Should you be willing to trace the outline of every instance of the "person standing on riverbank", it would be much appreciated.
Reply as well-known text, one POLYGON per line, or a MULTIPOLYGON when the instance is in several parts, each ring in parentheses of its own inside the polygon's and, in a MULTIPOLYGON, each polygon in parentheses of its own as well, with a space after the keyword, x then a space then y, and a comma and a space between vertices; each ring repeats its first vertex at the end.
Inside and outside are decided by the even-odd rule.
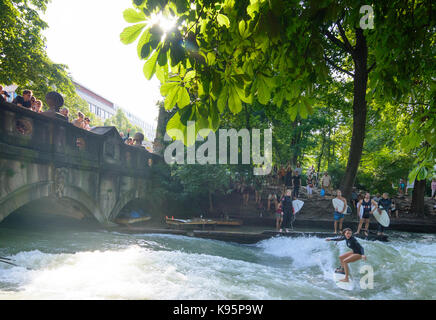
MULTIPOLYGON (((391 217, 391 206, 392 204, 391 199, 388 198, 388 193, 383 193, 382 197, 378 202, 378 206, 380 207, 388 213, 389 217, 391 217)), ((383 227, 378 221, 378 231, 377 235, 384 235, 384 233, 385 227, 383 227)), ((378 213, 381 214, 381 213, 382 212, 378 213)))
POLYGON ((366 236, 368 236, 370 218, 370 214, 373 214, 374 210, 379 210, 378 205, 375 201, 371 200, 370 195, 369 193, 365 193, 364 199, 360 200, 357 207, 357 212, 360 217, 360 219, 359 223, 358 228, 355 234, 359 234, 362 227, 363 223, 365 223, 365 227, 364 231, 366 236), (363 212, 361 216, 360 215, 360 207, 364 208, 363 209, 363 212), (375 207, 373 211, 372 207, 375 207))
POLYGON ((357 209, 357 204, 359 200, 359 196, 355 187, 354 186, 351 194, 351 196, 352 204, 355 210, 356 207, 357 209))
POLYGON ((301 166, 299 162, 297 162, 296 167, 294 171, 294 172, 298 172, 298 175, 301 176, 302 174, 302 170, 301 166))
POLYGON ((263 184, 264 184, 263 177, 264 176, 255 176, 254 179, 255 200, 255 203, 259 206, 262 200, 263 184))
POLYGON ((283 215, 282 206, 281 202, 277 201, 275 203, 275 211, 276 225, 276 229, 277 231, 281 230, 281 225, 283 221, 283 215))
POLYGON ((345 273, 345 278, 339 281, 345 282, 349 282, 349 269, 348 264, 362 259, 366 262, 366 257, 364 254, 364 249, 357 240, 352 234, 352 231, 350 228, 344 229, 344 235, 340 237, 336 238, 327 238, 326 241, 341 241, 345 240, 347 247, 353 250, 338 257, 340 261, 341 266, 334 271, 340 273, 345 273))
POLYGON ((396 207, 395 201, 396 200, 392 199, 391 206, 391 213, 392 215, 395 214, 395 218, 397 218, 398 220, 399 216, 399 213, 396 207))
POLYGON ((312 175, 308 175, 306 182, 306 187, 308 200, 309 199, 312 197, 313 189, 313 185, 314 183, 312 175))
POLYGON ((398 190, 399 196, 403 196, 405 192, 405 184, 403 179, 400 179, 399 184, 399 188, 398 190))
POLYGON ((431 197, 432 199, 436 199, 436 178, 434 178, 432 179, 431 188, 431 197))
POLYGON ((293 194, 294 197, 297 198, 298 198, 299 194, 299 190, 301 183, 301 178, 298 171, 296 169, 295 174, 292 178, 293 194))
POLYGON ((330 196, 332 193, 332 184, 331 186, 332 180, 328 172, 325 172, 323 177, 321 179, 321 188, 324 189, 326 195, 328 189, 330 196))
POLYGON ((282 201, 281 202, 283 213, 283 222, 280 231, 281 233, 284 228, 285 232, 289 232, 289 230, 293 217, 292 195, 292 191, 288 189, 282 201))
POLYGON ((342 210, 339 210, 336 206, 334 209, 334 233, 336 234, 342 234, 342 229, 343 221, 345 216, 344 213, 346 212, 347 208, 347 203, 346 198, 342 197, 341 190, 338 189, 336 192, 336 199, 342 201, 344 205, 342 210), (338 225, 338 220, 339 222, 339 233, 338 233, 337 229, 338 225))

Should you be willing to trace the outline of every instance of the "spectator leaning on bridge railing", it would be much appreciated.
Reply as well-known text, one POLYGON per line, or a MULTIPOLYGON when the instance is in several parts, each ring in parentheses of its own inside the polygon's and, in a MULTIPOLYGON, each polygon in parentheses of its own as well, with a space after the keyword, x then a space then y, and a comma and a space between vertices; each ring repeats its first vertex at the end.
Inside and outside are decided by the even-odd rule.
POLYGON ((85 117, 84 122, 84 129, 88 131, 92 130, 91 129, 90 124, 90 119, 89 117, 85 117))
POLYGON ((38 113, 42 113, 43 104, 41 100, 36 100, 35 105, 35 109, 34 111, 38 113))
POLYGON ((73 121, 72 124, 77 127, 80 128, 84 129, 84 124, 85 126, 84 119, 84 115, 83 113, 79 111, 78 114, 78 118, 73 121))
POLYGON ((138 132, 134 135, 133 142, 134 140, 134 146, 137 147, 145 148, 142 144, 142 143, 144 139, 144 135, 142 133, 138 132))
POLYGON ((69 109, 66 107, 64 107, 60 112, 65 118, 66 116, 67 121, 69 121, 69 109))
POLYGON ((11 102, 16 105, 30 109, 31 107, 31 99, 33 94, 31 90, 24 90, 23 92, 23 96, 19 96, 19 95, 11 102))
POLYGON ((9 99, 9 95, 5 90, 4 92, 3 87, 4 86, 0 85, 0 103, 2 102, 6 102, 7 100, 8 97, 9 99))

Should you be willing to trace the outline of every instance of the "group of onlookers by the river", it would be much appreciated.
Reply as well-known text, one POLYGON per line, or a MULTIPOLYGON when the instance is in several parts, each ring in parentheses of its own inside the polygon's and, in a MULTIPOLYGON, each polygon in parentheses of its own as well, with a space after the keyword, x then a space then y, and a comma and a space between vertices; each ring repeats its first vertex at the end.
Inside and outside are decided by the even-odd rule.
MULTIPOLYGON (((242 194, 242 207, 247 207, 249 203, 250 195, 254 193, 254 201, 261 216, 269 213, 274 215, 276 220, 276 229, 280 230, 289 228, 289 224, 296 218, 292 214, 292 200, 297 200, 300 196, 300 188, 302 185, 302 177, 301 179, 302 168, 298 162, 296 166, 293 170, 289 165, 285 167, 275 168, 269 176, 255 176, 251 179, 241 176, 240 180, 236 183, 236 190, 242 194)), ((399 211, 394 199, 390 199, 388 193, 377 194, 372 197, 368 192, 360 192, 355 188, 352 189, 350 208, 357 213, 359 224, 356 233, 363 231, 367 236, 369 226, 370 216, 376 210, 385 210, 390 218, 399 218, 399 211), (360 206, 364 209, 361 215, 360 206)), ((316 193, 322 196, 336 197, 344 201, 345 205, 343 210, 347 210, 347 200, 343 197, 340 190, 333 191, 332 177, 326 172, 319 176, 312 167, 307 170, 306 177, 306 191, 305 195, 307 199, 311 199, 314 194, 314 189, 319 188, 316 193)), ((344 212, 335 212, 334 217, 334 233, 339 235, 342 231, 342 225, 344 218, 344 212)), ((432 197, 434 197, 436 192, 436 179, 433 179, 432 186, 432 197)), ((378 226, 378 235, 384 235, 384 228, 380 223, 378 226)))
MULTIPOLYGON (((12 100, 12 103, 19 107, 28 109, 46 116, 56 118, 70 122, 69 117, 69 110, 67 107, 63 107, 64 101, 62 95, 56 92, 50 92, 46 94, 45 99, 47 104, 48 110, 44 111, 42 101, 36 98, 31 90, 25 90, 22 91, 22 96, 18 95, 12 100)), ((130 134, 130 129, 128 129, 128 136, 125 138, 123 133, 119 133, 125 144, 137 147, 145 148, 142 144, 144 140, 144 135, 138 131, 133 138, 129 136, 130 134)), ((76 118, 70 123, 77 127, 89 131, 93 128, 90 127, 91 122, 90 118, 85 116, 83 112, 79 111, 76 118)), ((0 102, 5 102, 9 96, 7 92, 3 90, 3 86, 0 85, 0 102)), ((77 143, 79 144, 79 139, 77 143)))
POLYGON ((135 134, 133 138, 131 137, 130 136, 130 129, 127 129, 127 136, 125 137, 123 132, 120 132, 120 135, 122 139, 125 144, 138 147, 145 148, 142 143, 144 139, 144 135, 142 133, 138 132, 135 134))

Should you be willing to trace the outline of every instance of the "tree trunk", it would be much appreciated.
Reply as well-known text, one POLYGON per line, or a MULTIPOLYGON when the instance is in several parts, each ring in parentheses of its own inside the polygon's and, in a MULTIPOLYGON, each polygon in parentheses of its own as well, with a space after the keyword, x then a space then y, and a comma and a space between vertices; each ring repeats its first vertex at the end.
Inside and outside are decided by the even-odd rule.
POLYGON ((329 128, 328 135, 328 143, 327 160, 327 171, 328 171, 330 167, 331 155, 331 128, 329 128))
POLYGON ((321 164, 322 159, 324 151, 324 148, 326 140, 324 133, 323 135, 321 148, 321 152, 318 158, 317 171, 318 175, 319 175, 321 164))
POLYGON ((425 194, 426 180, 415 180, 412 195, 411 212, 415 214, 420 217, 424 217, 425 215, 425 205, 424 198, 425 194))
POLYGON ((354 80, 353 123, 353 129, 347 166, 344 177, 341 184, 341 188, 343 196, 348 199, 351 197, 352 188, 354 184, 362 153, 365 135, 366 119, 367 114, 366 93, 368 77, 367 61, 368 51, 366 40, 362 29, 356 29, 356 45, 352 55, 355 67, 354 80))
POLYGON ((170 113, 165 110, 163 102, 162 101, 159 105, 158 121, 157 122, 156 135, 153 144, 154 153, 163 155, 164 143, 164 138, 166 131, 166 126, 168 121, 170 117, 170 113))
POLYGON ((296 121, 295 120, 292 124, 293 132, 293 137, 291 141, 291 147, 293 147, 293 152, 291 160, 291 166, 294 167, 295 167, 298 161, 298 157, 300 152, 299 145, 299 144, 301 140, 301 135, 299 131, 298 132, 299 123, 296 121))

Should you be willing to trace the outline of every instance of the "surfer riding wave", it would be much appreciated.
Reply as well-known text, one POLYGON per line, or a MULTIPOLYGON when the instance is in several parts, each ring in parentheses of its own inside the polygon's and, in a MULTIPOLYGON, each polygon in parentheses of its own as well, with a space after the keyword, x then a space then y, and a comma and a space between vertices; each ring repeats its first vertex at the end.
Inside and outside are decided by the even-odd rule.
POLYGON ((363 248, 357 240, 352 234, 352 231, 350 228, 344 229, 344 235, 336 238, 327 238, 326 241, 341 241, 345 240, 347 247, 353 250, 338 257, 342 266, 338 268, 334 272, 341 273, 345 273, 345 278, 339 281, 345 282, 349 282, 349 269, 348 264, 363 259, 365 262, 366 258, 363 248))

